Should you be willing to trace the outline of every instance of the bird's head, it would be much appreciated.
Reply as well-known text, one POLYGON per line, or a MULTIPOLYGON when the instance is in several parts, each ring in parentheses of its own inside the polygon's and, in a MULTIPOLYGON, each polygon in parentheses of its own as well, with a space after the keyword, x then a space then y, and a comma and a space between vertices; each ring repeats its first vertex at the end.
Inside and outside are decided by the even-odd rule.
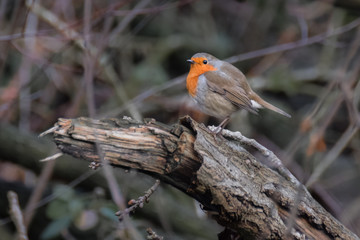
POLYGON ((189 62, 191 65, 189 74, 198 76, 204 73, 210 71, 214 71, 218 69, 215 66, 218 59, 211 55, 206 53, 197 53, 190 58, 192 59, 188 59, 187 62, 189 62))

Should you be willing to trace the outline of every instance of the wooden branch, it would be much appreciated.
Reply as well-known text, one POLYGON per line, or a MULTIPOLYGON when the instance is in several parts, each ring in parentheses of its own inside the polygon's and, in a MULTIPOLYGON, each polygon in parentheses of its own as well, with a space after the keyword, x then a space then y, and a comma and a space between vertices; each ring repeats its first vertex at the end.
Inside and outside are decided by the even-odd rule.
POLYGON ((22 212, 20 208, 18 197, 18 196, 15 192, 11 191, 10 190, 7 194, 9 202, 10 210, 10 215, 16 227, 17 231, 17 235, 18 235, 17 239, 22 240, 28 240, 27 231, 26 227, 24 223, 24 220, 22 212))
MULTIPOLYGON (((12 125, 0 122, 0 158, 5 161, 21 166, 34 172, 40 174, 45 164, 39 160, 54 154, 56 150, 56 146, 52 141, 52 137, 49 132, 46 138, 40 138, 33 134, 22 131, 12 125)), ((194 206, 192 202, 181 200, 181 194, 176 191, 166 193, 167 204, 162 210, 161 214, 165 214, 166 224, 170 225, 175 234, 179 238, 186 236, 195 236, 198 238, 208 239, 216 233, 213 222, 207 221, 201 221, 194 211, 185 211, 177 212, 176 209, 179 204, 182 204, 184 208, 192 209, 194 206), (184 223, 181 219, 190 219, 184 223), (176 218, 170 217, 176 214, 176 218), (202 230, 212 228, 207 231, 202 230)), ((80 161, 76 160, 71 156, 64 154, 56 163, 52 178, 60 180, 65 183, 69 183, 91 173, 87 168, 89 164, 85 161, 80 161)), ((126 191, 134 196, 138 196, 142 195, 147 186, 147 180, 144 181, 135 174, 116 174, 117 182, 122 183, 131 181, 131 185, 126 186, 126 191)), ((7 191, 15 189, 25 202, 29 199, 29 189, 20 184, 12 184, 8 182, 0 180, 0 201, 7 202, 7 191)), ((92 191, 96 185, 106 191, 109 186, 103 175, 102 171, 99 171, 79 184, 81 188, 87 191, 92 191)), ((154 201, 150 201, 141 211, 137 211, 137 218, 148 218, 153 216, 153 211, 159 204, 154 201)), ((31 229, 37 231, 41 231, 46 224, 41 221, 45 219, 41 212, 37 211, 36 221, 40 224, 33 224, 31 229)), ((0 230, 0 239, 13 239, 4 237, 5 232, 0 230)), ((155 221, 153 227, 158 227, 160 223, 155 221)), ((3 207, 3 213, 6 214, 7 209, 3 207)))
MULTIPOLYGON (((59 119, 54 132, 54 140, 60 150, 73 156, 97 163, 101 161, 94 145, 98 144, 104 159, 114 166, 124 168, 133 168, 159 179, 183 191, 201 203, 206 211, 220 224, 225 227, 225 231, 219 235, 219 239, 234 239, 239 236, 243 239, 359 239, 356 235, 351 232, 327 212, 315 201, 307 190, 282 166, 269 167, 263 164, 247 151, 244 147, 253 141, 247 141, 223 139, 216 141, 205 126, 199 124, 187 116, 171 127, 148 119, 142 124, 128 118, 120 119, 92 120, 87 118, 69 119, 59 119)), ((269 150, 265 157, 275 157, 269 150)), ((278 159, 269 159, 273 162, 279 162, 278 159)), ((267 152, 262 147, 261 152, 267 152)))

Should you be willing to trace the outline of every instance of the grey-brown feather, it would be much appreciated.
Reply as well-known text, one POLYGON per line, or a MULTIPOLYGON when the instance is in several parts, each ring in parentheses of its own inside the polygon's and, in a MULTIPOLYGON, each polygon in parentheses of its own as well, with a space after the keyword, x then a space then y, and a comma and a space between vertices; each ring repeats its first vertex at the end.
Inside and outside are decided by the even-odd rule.
MULTIPOLYGON (((213 65, 217 70, 204 73, 205 78, 206 76, 208 86, 210 90, 217 93, 221 95, 235 106, 240 109, 244 109, 253 113, 257 114, 257 109, 252 105, 249 93, 252 91, 245 78, 241 71, 232 65, 226 62, 220 61, 214 61, 213 65)), ((212 62, 209 63, 212 64, 212 62)))

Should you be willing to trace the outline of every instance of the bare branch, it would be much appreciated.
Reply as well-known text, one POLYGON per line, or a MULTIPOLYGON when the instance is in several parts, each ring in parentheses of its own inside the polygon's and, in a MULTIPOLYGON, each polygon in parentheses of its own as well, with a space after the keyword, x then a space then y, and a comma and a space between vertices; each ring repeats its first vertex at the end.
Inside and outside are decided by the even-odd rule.
POLYGON ((146 230, 148 234, 147 239, 150 240, 163 240, 163 237, 157 235, 151 228, 147 228, 147 230, 146 230))
POLYGON ((145 195, 139 197, 137 200, 132 199, 127 203, 132 206, 130 207, 120 211, 116 212, 116 214, 119 218, 120 221, 122 221, 125 215, 128 215, 133 212, 138 208, 143 208, 144 204, 148 202, 150 197, 156 190, 160 184, 160 180, 156 180, 155 184, 148 190, 145 193, 145 195))
MULTIPOLYGON (((213 136, 206 127, 195 122, 189 117, 182 118, 180 123, 170 127, 157 122, 153 120, 142 123, 127 119, 92 120, 87 118, 69 119, 59 119, 57 124, 59 128, 54 134, 54 140, 60 150, 73 156, 93 162, 101 162, 95 146, 96 142, 102 148, 103 156, 111 165, 128 169, 132 168, 145 173, 173 186, 186 193, 201 203, 214 219, 235 237, 262 239, 283 239, 289 237, 295 239, 359 239, 315 201, 304 186, 279 170, 284 169, 288 170, 283 166, 272 169, 260 162, 245 149, 246 145, 240 141, 224 139, 220 142, 215 142, 213 136)), ((250 140, 251 146, 258 146, 250 140)))
POLYGON ((18 235, 18 239, 21 240, 28 240, 28 238, 26 228, 24 222, 23 216, 19 205, 18 197, 16 193, 12 191, 9 191, 7 195, 8 196, 8 200, 10 204, 10 214, 13 221, 16 227, 18 235))
POLYGON ((322 42, 328 38, 337 35, 342 34, 355 28, 360 25, 360 18, 358 18, 353 21, 347 24, 333 30, 333 31, 320 34, 308 38, 304 38, 297 41, 283 44, 277 45, 243 54, 236 55, 224 60, 233 63, 253 58, 263 56, 274 53, 295 49, 299 48, 316 43, 322 42))

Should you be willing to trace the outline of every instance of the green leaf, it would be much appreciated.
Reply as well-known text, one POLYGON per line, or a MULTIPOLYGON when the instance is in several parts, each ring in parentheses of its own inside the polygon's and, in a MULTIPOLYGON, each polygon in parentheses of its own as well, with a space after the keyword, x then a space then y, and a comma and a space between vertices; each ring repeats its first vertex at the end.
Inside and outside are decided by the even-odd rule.
POLYGON ((69 227, 71 223, 71 216, 64 216, 64 217, 54 221, 49 224, 41 235, 40 238, 43 239, 50 239, 57 236, 61 233, 61 231, 69 227))

